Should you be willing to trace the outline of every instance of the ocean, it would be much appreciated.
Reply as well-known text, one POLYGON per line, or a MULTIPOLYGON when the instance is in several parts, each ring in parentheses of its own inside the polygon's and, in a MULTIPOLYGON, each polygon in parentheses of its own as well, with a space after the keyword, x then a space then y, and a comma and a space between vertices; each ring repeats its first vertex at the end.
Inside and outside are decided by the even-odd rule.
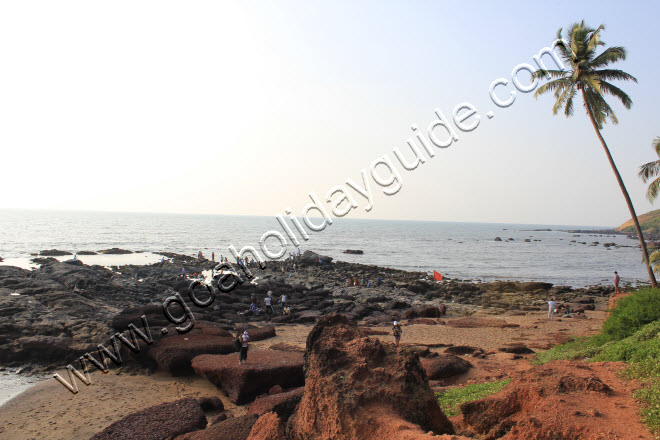
MULTIPOLYGON (((340 260, 425 272, 436 270, 447 277, 482 281, 501 280, 541 281, 577 287, 612 283, 613 271, 618 270, 624 284, 644 282, 648 279, 636 241, 623 235, 575 234, 564 231, 579 229, 599 229, 591 226, 466 223, 359 219, 340 218, 320 232, 307 231, 310 240, 303 241, 292 224, 287 223, 301 243, 301 250, 311 250, 340 260), (344 254, 345 249, 359 249, 365 251, 363 255, 344 254), (615 243, 621 247, 604 248, 603 243, 615 243)), ((15 210, 0 210, 0 256, 5 259, 4 263, 25 266, 34 253, 53 248, 75 252, 85 250, 96 251, 116 247, 145 253, 122 256, 80 256, 81 261, 91 264, 150 264, 161 258, 153 253, 166 251, 194 255, 201 250, 208 258, 214 251, 217 258, 230 255, 228 248, 232 244, 239 250, 244 246, 253 246, 258 249, 261 236, 271 230, 280 232, 288 242, 287 253, 297 251, 275 217, 205 215, 15 210)), ((267 241, 268 247, 275 253, 279 247, 277 240, 272 238, 267 241)), ((312 219, 318 225, 322 219, 312 219)))

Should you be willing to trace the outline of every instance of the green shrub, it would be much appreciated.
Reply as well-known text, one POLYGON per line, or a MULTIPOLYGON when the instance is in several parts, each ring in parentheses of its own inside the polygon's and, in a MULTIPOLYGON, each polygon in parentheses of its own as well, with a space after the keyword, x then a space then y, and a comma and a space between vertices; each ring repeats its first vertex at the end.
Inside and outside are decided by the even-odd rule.
POLYGON ((660 432, 660 381, 656 380, 648 386, 635 392, 633 397, 645 401, 647 404, 646 408, 642 408, 642 416, 646 424, 655 432, 660 432))
POLYGON ((460 414, 459 406, 464 403, 480 399, 501 391, 504 387, 510 383, 511 379, 504 379, 506 380, 489 382, 478 384, 472 384, 459 388, 453 388, 437 394, 439 405, 447 416, 451 417, 460 414))
POLYGON ((631 295, 620 300, 617 307, 612 311, 610 317, 604 322, 602 334, 611 340, 619 340, 632 335, 643 326, 655 321, 660 320, 660 289, 647 288, 643 288, 631 295))

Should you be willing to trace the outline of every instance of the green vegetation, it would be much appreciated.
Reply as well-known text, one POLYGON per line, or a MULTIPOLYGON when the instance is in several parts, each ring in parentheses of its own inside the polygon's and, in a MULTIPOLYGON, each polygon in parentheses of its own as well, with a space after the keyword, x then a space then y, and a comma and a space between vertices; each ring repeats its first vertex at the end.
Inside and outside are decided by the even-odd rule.
POLYGON ((585 109, 605 153, 626 202, 637 233, 652 287, 657 287, 657 283, 649 262, 648 250, 630 197, 601 132, 604 124, 608 121, 617 124, 618 120, 613 110, 605 99, 606 95, 615 98, 628 110, 632 107, 632 99, 622 90, 610 82, 614 81, 637 81, 635 77, 621 70, 611 68, 610 65, 626 59, 626 49, 618 46, 608 47, 597 54, 597 50, 606 45, 600 37, 605 25, 600 25, 596 30, 590 27, 583 21, 579 23, 573 23, 563 37, 561 27, 556 34, 556 46, 565 65, 558 66, 562 70, 550 70, 540 69, 534 73, 534 78, 548 80, 535 91, 535 98, 553 91, 555 100, 552 110, 555 116, 562 109, 566 117, 573 116, 575 100, 581 97, 585 109))
MULTIPOLYGON (((641 215, 638 218, 641 228, 644 233, 655 234, 660 234, 660 210, 654 210, 641 215)), ((627 233, 635 233, 635 226, 633 220, 629 220, 615 229, 619 231, 627 233)))
MULTIPOLYGON (((656 161, 649 162, 641 166, 638 175, 647 184, 649 180, 654 179, 649 185, 647 192, 647 198, 652 204, 660 193, 660 160, 654 160, 656 161)), ((652 143, 652 147, 660 159, 660 137, 656 137, 652 143)))
POLYGON ((602 333, 589 338, 578 338, 573 341, 538 354, 534 363, 541 364, 560 359, 569 360, 584 360, 592 362, 603 361, 623 361, 631 365, 621 373, 626 377, 633 379, 639 379, 645 382, 645 387, 637 391, 634 396, 648 404, 642 411, 643 419, 654 432, 660 432, 660 289, 645 288, 620 301, 618 306, 604 324, 602 333))
POLYGON ((464 403, 484 398, 501 390, 510 383, 511 379, 504 379, 506 380, 467 385, 460 388, 453 388, 441 393, 437 393, 439 404, 446 415, 450 417, 460 414, 459 406, 464 403))

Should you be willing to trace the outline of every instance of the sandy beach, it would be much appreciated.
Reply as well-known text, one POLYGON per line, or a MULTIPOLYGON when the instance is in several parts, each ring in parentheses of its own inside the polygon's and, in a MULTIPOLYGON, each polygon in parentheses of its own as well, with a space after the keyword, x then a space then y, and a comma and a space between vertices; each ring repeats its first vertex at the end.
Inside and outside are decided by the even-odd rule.
MULTIPOLYGON (((0 407, 0 439, 61 440, 85 440, 114 422, 131 413, 150 406, 186 397, 218 396, 227 410, 237 416, 245 413, 247 406, 233 405, 222 392, 208 381, 198 376, 172 377, 165 373, 145 374, 126 373, 119 370, 112 370, 107 375, 96 371, 91 374, 92 382, 90 386, 81 386, 79 393, 74 395, 52 378, 34 386, 0 407)), ((588 319, 557 319, 550 322, 540 313, 523 316, 507 316, 494 318, 483 315, 484 319, 502 321, 520 326, 503 328, 492 327, 458 328, 443 324, 431 325, 413 324, 404 326, 402 345, 429 346, 431 351, 442 351, 445 346, 465 345, 497 352, 499 348, 515 343, 531 346, 550 346, 562 337, 591 334, 599 330, 605 315, 604 311, 588 312, 588 319)), ((531 366, 527 358, 515 359, 513 354, 499 352, 485 359, 469 359, 475 368, 450 384, 456 385, 500 378, 531 366)), ((302 348, 312 325, 278 325, 277 337, 253 343, 253 348, 266 348, 277 343, 286 343, 302 348)), ((375 335, 387 344, 393 343, 390 335, 375 335)), ((389 332, 389 328, 375 327, 371 330, 389 332)), ((442 389, 442 384, 435 383, 436 389, 442 389)))

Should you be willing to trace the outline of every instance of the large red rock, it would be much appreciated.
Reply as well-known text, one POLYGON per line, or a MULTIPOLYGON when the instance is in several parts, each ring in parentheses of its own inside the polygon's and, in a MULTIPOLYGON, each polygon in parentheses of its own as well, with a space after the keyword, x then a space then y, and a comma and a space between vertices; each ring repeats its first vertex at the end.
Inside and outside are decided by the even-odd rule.
POLYGON ((432 358, 424 358, 420 361, 429 380, 436 380, 451 377, 466 373, 472 366, 468 361, 452 354, 441 354, 432 358))
POLYGON ((406 350, 399 351, 391 344, 383 344, 379 340, 365 337, 354 324, 343 315, 331 314, 320 319, 308 336, 305 355, 306 381, 303 397, 295 413, 288 421, 288 435, 291 440, 384 440, 394 440, 432 438, 427 432, 441 434, 453 432, 453 427, 438 405, 436 397, 431 390, 417 355, 406 350))
POLYGON ((185 375, 194 373, 191 362, 194 357, 204 354, 225 354, 234 352, 234 337, 225 337, 202 333, 199 333, 170 336, 162 339, 149 351, 149 355, 156 363, 159 369, 164 370, 175 376, 185 375))
POLYGON ((261 416, 262 415, 269 412, 275 412, 284 419, 287 419, 293 412, 300 401, 304 392, 304 388, 301 387, 290 391, 281 393, 258 398, 249 405, 248 413, 253 413, 261 416))
POLYGON ((248 353, 248 361, 240 366, 238 360, 238 354, 224 355, 202 355, 193 359, 192 366, 196 373, 212 382, 226 393, 232 402, 239 404, 247 403, 255 399, 259 395, 267 393, 270 388, 276 385, 286 388, 300 387, 304 384, 303 363, 303 353, 270 350, 251 349, 248 353))
POLYGON ((254 425, 249 435, 247 440, 287 440, 283 423, 279 416, 273 412, 268 412, 260 417, 254 425))
POLYGON ((133 413, 114 423, 92 437, 90 440, 169 440, 179 435, 204 428, 207 422, 204 412, 198 402, 191 397, 162 404, 133 413))
POLYGON ((174 440, 247 440, 248 437, 258 417, 252 413, 241 417, 230 418, 210 426, 206 429, 196 431, 176 437, 174 440))
POLYGON ((267 326, 265 327, 255 327, 247 328, 248 333, 252 342, 268 339, 276 336, 276 331, 274 326, 267 326))

